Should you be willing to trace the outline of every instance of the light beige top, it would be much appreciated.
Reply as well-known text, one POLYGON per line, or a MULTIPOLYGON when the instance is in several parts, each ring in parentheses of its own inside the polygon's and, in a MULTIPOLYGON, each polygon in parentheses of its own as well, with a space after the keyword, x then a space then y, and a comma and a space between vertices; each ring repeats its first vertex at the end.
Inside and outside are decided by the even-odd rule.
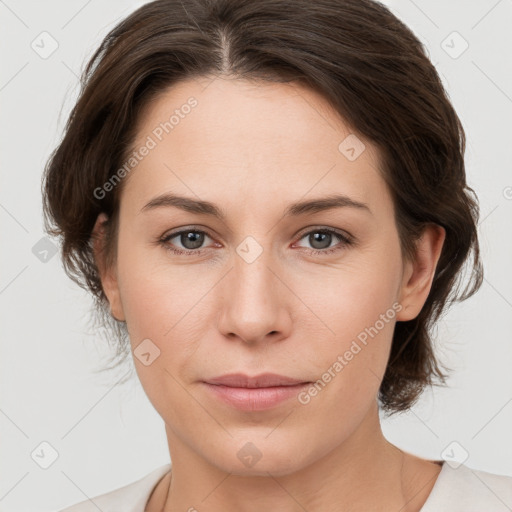
MULTIPOLYGON (((510 512, 512 508, 512 476, 499 475, 477 470, 461 465, 455 469, 448 465, 445 461, 429 496, 420 512, 510 512)), ((154 470, 144 477, 125 486, 74 505, 60 511, 61 512, 118 512, 143 512, 151 494, 158 482, 171 468, 170 462, 154 470)))

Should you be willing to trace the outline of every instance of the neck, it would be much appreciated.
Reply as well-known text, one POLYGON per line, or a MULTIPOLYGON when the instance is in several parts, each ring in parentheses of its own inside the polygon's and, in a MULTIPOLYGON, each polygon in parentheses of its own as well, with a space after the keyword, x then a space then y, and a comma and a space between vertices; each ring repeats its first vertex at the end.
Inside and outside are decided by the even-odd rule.
POLYGON ((211 464, 185 444, 166 426, 168 442, 171 448, 172 474, 164 483, 169 487, 157 509, 166 512, 206 509, 210 512, 219 512, 227 510, 238 510, 246 512, 259 512, 263 510, 279 510, 285 512, 302 512, 306 510, 338 511, 343 510, 399 510, 403 512, 418 512, 431 491, 441 467, 403 452, 386 440, 382 433, 377 408, 371 410, 359 428, 339 446, 320 457, 313 463, 286 474, 277 476, 269 472, 267 476, 241 476, 226 472, 211 464))

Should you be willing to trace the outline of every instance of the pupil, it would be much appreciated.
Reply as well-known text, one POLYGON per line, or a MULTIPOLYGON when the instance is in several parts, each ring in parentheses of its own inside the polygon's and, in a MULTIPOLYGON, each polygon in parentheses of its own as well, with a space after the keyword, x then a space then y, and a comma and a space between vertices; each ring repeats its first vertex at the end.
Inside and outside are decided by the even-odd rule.
POLYGON ((203 241, 203 234, 196 232, 189 232, 182 235, 182 239, 181 241, 184 247, 188 249, 197 249, 202 245, 203 241))
POLYGON ((311 237, 312 235, 312 241, 311 245, 317 249, 321 249, 329 247, 331 240, 330 241, 331 234, 327 233, 319 233, 317 232, 310 236, 311 237), (320 247, 316 246, 314 244, 319 241, 320 241, 320 247), (327 243, 324 242, 327 240, 327 243))

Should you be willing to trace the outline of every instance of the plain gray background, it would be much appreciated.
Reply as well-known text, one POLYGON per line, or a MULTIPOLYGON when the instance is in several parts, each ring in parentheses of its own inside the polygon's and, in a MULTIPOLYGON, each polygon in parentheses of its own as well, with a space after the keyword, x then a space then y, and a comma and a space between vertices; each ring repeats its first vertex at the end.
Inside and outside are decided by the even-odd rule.
MULTIPOLYGON (((58 140, 78 90, 78 78, 84 64, 111 27, 144 2, 114 0, 30 1, 0 0, 2 65, 0 78, 1 124, 1 153, 0 220, 3 234, 0 267, 1 335, 1 370, 0 425, 1 435, 0 511, 52 511, 132 482, 169 460, 163 422, 150 404, 135 376, 127 385, 115 385, 122 373, 98 375, 94 372, 109 353, 95 334, 86 332, 92 300, 64 275, 58 253, 53 254, 42 228, 40 182, 43 166, 58 140)), ((387 439, 408 451, 427 458, 462 460, 471 468, 512 475, 512 170, 512 65, 512 0, 450 1, 401 0, 384 2, 423 40, 467 132, 467 179, 479 196, 482 214, 479 229, 486 278, 480 292, 468 301, 453 307, 438 328, 438 350, 442 361, 455 370, 447 388, 427 391, 413 411, 382 422, 387 439)))

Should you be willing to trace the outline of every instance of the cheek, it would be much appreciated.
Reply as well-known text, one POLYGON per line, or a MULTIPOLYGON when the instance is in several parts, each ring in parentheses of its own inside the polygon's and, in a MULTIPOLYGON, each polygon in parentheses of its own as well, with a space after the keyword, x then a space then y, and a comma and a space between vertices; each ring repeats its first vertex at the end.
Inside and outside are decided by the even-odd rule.
MULTIPOLYGON (((200 328, 204 305, 201 301, 206 289, 186 266, 173 266, 150 258, 150 251, 133 250, 118 257, 118 276, 122 305, 127 324, 135 367, 140 381, 148 398, 158 412, 165 418, 181 418, 186 423, 190 413, 192 415, 190 395, 182 388, 187 367, 193 363, 198 343, 205 336, 193 330, 200 328)), ((193 412, 199 415, 200 411, 193 412)))
POLYGON ((171 374, 181 381, 190 379, 190 374, 198 363, 198 349, 207 339, 211 339, 213 321, 210 320, 215 307, 215 286, 219 281, 219 272, 214 272, 206 266, 198 266, 185 263, 180 265, 172 264, 167 261, 165 251, 141 249, 123 253, 118 259, 118 276, 122 305, 126 320, 135 364, 141 381, 150 396, 157 398, 163 393, 161 382, 173 381, 171 374), (150 371, 138 360, 137 356, 144 346, 143 342, 158 355, 150 371))
POLYGON ((329 337, 323 336, 314 344, 313 350, 305 351, 310 365, 316 369, 317 380, 298 397, 300 407, 297 416, 304 419, 304 429, 322 432, 322 439, 318 444, 318 449, 327 453, 332 447, 332 442, 338 442, 350 436, 363 421, 371 407, 376 405, 376 399, 388 361, 396 315, 391 294, 386 286, 378 290, 372 287, 372 292, 368 293, 368 289, 354 285, 346 288, 347 294, 338 299, 336 311, 330 311, 331 315, 327 316, 327 310, 320 310, 336 334, 329 337))
POLYGON ((362 413, 377 393, 387 364, 397 315, 402 307, 397 301, 401 270, 401 261, 398 247, 390 246, 385 249, 376 248, 342 266, 319 272, 315 275, 303 276, 295 289, 317 316, 309 315, 310 320, 297 328, 314 333, 313 348, 307 350, 311 363, 316 369, 320 382, 303 397, 303 403, 316 403, 320 407, 329 407, 336 403, 337 411, 334 415, 352 414, 359 409, 362 413), (317 401, 316 396, 325 398, 317 401))
POLYGON ((182 265, 173 265, 166 261, 165 251, 157 249, 148 250, 140 249, 126 253, 118 258, 118 266, 119 286, 123 308, 130 331, 133 335, 149 337, 150 333, 157 338, 162 338, 174 328, 195 306, 197 307, 208 283, 208 276, 199 276, 192 266, 182 265))
POLYGON ((383 331, 384 338, 389 335, 388 322, 395 319, 399 286, 401 277, 401 260, 398 248, 393 245, 383 247, 376 245, 363 251, 347 254, 347 258, 333 266, 319 266, 312 271, 303 272, 299 268, 300 278, 294 277, 292 271, 286 277, 289 282, 293 282, 293 290, 309 308, 307 315, 310 322, 309 331, 314 325, 319 337, 330 340, 341 346, 378 322, 377 328, 383 331), (387 314, 384 327, 380 317, 387 314))

